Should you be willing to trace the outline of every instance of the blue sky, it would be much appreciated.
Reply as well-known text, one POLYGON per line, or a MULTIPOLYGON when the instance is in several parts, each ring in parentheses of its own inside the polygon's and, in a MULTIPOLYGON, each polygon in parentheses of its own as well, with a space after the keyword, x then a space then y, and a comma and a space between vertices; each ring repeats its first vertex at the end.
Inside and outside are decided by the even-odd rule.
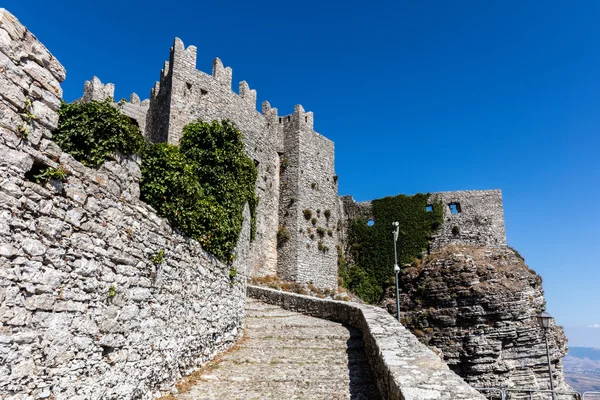
MULTIPOLYGON (((5 0, 2 5, 18 17, 68 69, 63 96, 70 102, 81 95, 84 81, 94 76, 116 85, 116 98, 128 97, 132 91, 147 99, 175 36, 198 47, 198 68, 209 72, 215 56, 233 68, 234 88, 243 79, 258 91, 259 102, 266 99, 283 114, 292 112, 295 103, 315 113, 315 128, 336 143, 336 168, 340 178, 340 194, 351 194, 360 201, 394 194, 469 189, 503 189, 508 242, 522 253, 530 266, 543 277, 549 312, 566 328, 600 325, 600 209, 595 203, 600 195, 600 111, 600 2, 594 1, 370 1, 287 1, 235 2, 71 1, 5 0)), ((600 347, 600 328, 587 328, 593 344, 600 347)))

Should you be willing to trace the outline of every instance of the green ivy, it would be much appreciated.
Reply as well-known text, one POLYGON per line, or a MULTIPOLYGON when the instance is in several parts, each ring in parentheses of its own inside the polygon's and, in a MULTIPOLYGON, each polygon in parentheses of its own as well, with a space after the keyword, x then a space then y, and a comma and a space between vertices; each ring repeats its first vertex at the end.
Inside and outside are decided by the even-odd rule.
POLYGON ((243 209, 245 202, 249 203, 251 213, 252 239, 255 235, 256 225, 256 208, 258 200, 254 192, 256 179, 258 175, 255 163, 245 154, 242 135, 230 121, 208 123, 197 121, 184 126, 180 147, 166 144, 148 145, 142 159, 140 187, 142 199, 155 208, 159 215, 168 218, 171 223, 189 236, 197 240, 209 251, 222 261, 229 262, 233 261, 233 251, 240 235, 243 219, 243 209))
POLYGON ((76 159, 87 166, 96 167, 118 151, 128 154, 139 153, 145 144, 139 129, 130 119, 113 106, 112 99, 107 99, 103 101, 94 101, 68 104, 63 102, 58 112, 59 118, 58 128, 53 133, 53 138, 62 150, 70 154, 76 159))
POLYGON ((372 201, 372 210, 374 222, 374 226, 368 226, 366 218, 358 218, 352 221, 349 226, 348 245, 347 249, 354 263, 338 269, 346 287, 367 302, 374 303, 381 301, 387 288, 394 285, 394 275, 393 228, 392 223, 397 220, 400 225, 400 232, 397 244, 398 264, 401 266, 412 261, 426 251, 432 234, 438 230, 443 221, 443 206, 441 202, 433 204, 433 210, 428 212, 426 208, 429 194, 418 194, 411 196, 401 195, 393 197, 388 197, 372 201))

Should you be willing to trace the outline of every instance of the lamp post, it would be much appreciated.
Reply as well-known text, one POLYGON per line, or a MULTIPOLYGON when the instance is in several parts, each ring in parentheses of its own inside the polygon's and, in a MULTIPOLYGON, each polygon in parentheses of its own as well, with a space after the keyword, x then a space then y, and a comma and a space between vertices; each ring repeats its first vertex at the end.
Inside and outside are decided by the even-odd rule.
POLYGON ((401 317, 400 310, 399 287, 399 275, 400 269, 398 265, 397 258, 397 251, 396 244, 398 239, 399 233, 399 222, 393 222, 392 225, 396 228, 393 232, 394 238, 394 271, 395 275, 396 297, 397 315, 397 319, 400 323, 401 317))
POLYGON ((550 326, 550 322, 552 318, 550 314, 544 311, 536 316, 537 321, 540 327, 543 329, 546 348, 547 359, 548 365, 548 369, 550 381, 550 388, 552 392, 552 399, 555 399, 554 388, 552 376, 551 364, 550 360, 548 340, 547 334, 550 326))

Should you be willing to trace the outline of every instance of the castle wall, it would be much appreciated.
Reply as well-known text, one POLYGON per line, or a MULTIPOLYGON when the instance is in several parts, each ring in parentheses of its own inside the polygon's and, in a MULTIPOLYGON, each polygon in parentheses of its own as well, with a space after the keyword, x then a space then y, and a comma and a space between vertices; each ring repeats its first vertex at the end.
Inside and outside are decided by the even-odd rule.
POLYGON ((239 274, 232 282, 229 276, 230 268, 203 250, 197 242, 177 233, 148 206, 139 200, 139 165, 133 159, 105 162, 99 170, 84 167, 51 141, 51 132, 57 126, 64 69, 37 40, 11 15, 0 8, 0 62, 5 72, 0 75, 0 253, 0 397, 72 399, 153 399, 158 391, 168 391, 179 377, 233 344, 240 337, 244 310, 250 228, 247 207, 235 265, 239 274), (70 174, 66 180, 39 184, 30 180, 29 173, 42 166, 61 167, 70 174), (163 249, 164 262, 151 261, 163 249))
POLYGON ((178 145, 184 125, 198 119, 209 122, 216 120, 228 119, 235 123, 239 130, 243 133, 246 153, 257 162, 258 172, 256 191, 258 196, 256 237, 252 245, 251 275, 256 276, 276 274, 277 262, 276 235, 278 223, 279 173, 279 157, 276 144, 277 136, 267 118, 256 110, 256 92, 249 89, 245 82, 240 83, 240 95, 231 91, 231 68, 224 68, 220 60, 215 60, 213 67, 213 74, 209 75, 196 69, 196 49, 193 45, 186 48, 180 39, 175 39, 169 62, 165 64, 158 87, 152 91, 146 136, 155 141, 164 141, 178 145), (164 121, 168 121, 168 125, 163 125, 164 121))
POLYGON ((279 266, 282 277, 304 283, 310 282, 321 288, 337 288, 337 259, 336 246, 338 241, 337 220, 339 213, 338 207, 337 182, 334 178, 334 143, 313 130, 313 113, 305 112, 301 106, 296 106, 293 114, 282 118, 284 136, 285 156, 288 164, 281 185, 289 185, 282 189, 280 212, 280 225, 288 227, 291 237, 280 252, 279 266), (304 215, 304 210, 310 210, 311 216, 308 220, 304 215), (312 218, 316 218, 316 224, 312 223, 312 218), (290 204, 292 197, 294 202, 290 204))
POLYGON ((160 132, 150 132, 154 126, 148 122, 147 137, 176 144, 180 141, 183 126, 197 119, 208 121, 228 119, 234 122, 243 134, 247 154, 257 162, 259 174, 256 189, 259 200, 257 211, 257 233, 252 252, 251 276, 259 276, 280 274, 283 278, 303 282, 312 281, 322 287, 336 287, 337 275, 335 251, 335 234, 321 239, 330 252, 315 252, 318 240, 310 244, 300 239, 298 230, 306 224, 299 211, 303 206, 318 209, 335 211, 337 204, 337 185, 332 184, 333 176, 333 143, 313 131, 313 114, 298 107, 292 116, 278 117, 277 110, 265 102, 262 106, 262 114, 256 110, 256 91, 250 89, 246 82, 240 82, 238 95, 231 90, 232 70, 217 59, 213 63, 212 76, 196 69, 196 49, 193 45, 187 48, 177 38, 171 50, 170 61, 166 64, 157 90, 153 90, 148 121, 155 121, 168 116, 169 124, 165 134, 165 127, 161 125, 160 132), (277 251, 277 233, 279 226, 285 226, 292 233, 292 240, 277 251), (316 190, 309 188, 314 181, 320 188, 316 190), (293 207, 288 205, 293 197, 297 201, 293 207), (289 163, 289 168, 281 168, 282 162, 289 163), (169 99, 162 98, 162 91, 169 99))
POLYGON ((118 103, 114 103, 114 93, 115 87, 113 83, 103 84, 98 77, 94 76, 90 81, 85 81, 83 96, 74 102, 103 101, 111 98, 113 106, 117 108, 124 114, 130 117, 138 126, 143 135, 146 129, 146 123, 147 115, 150 103, 148 99, 141 101, 139 97, 136 93, 132 93, 129 102, 122 98, 118 103))
MULTIPOLYGON (((471 191, 441 192, 431 194, 427 202, 431 205, 438 201, 442 202, 444 209, 444 220, 438 231, 434 234, 430 243, 430 251, 442 248, 450 244, 501 247, 506 246, 506 235, 503 211, 502 194, 500 190, 473 190, 471 191), (458 211, 453 214, 452 209, 458 211)), ((343 215, 342 225, 343 229, 339 239, 343 248, 347 249, 347 234, 350 222, 355 218, 374 219, 371 201, 357 202, 350 196, 341 196, 343 215)), ((352 261, 351 254, 346 254, 348 261, 352 261)))
POLYGON ((145 135, 147 118, 147 114, 150 106, 149 98, 141 102, 139 96, 134 92, 130 97, 129 102, 124 102, 120 101, 117 105, 121 112, 129 117, 136 122, 140 129, 141 133, 145 135))
POLYGON ((432 204, 436 201, 441 201, 444 206, 444 222, 432 241, 431 248, 435 249, 443 247, 449 244, 482 245, 496 247, 506 246, 506 234, 501 190, 468 190, 470 191, 440 192, 431 194, 428 203, 432 204), (450 204, 455 204, 458 212, 452 213, 450 204))

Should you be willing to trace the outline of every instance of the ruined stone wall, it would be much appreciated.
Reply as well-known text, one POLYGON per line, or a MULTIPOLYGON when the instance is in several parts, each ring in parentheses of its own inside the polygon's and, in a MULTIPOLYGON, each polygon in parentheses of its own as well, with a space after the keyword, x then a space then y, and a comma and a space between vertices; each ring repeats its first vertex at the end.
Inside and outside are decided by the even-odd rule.
POLYGON ((430 205, 437 201, 442 201, 444 208, 444 222, 432 241, 431 248, 436 249, 441 248, 449 244, 484 245, 495 247, 506 246, 506 234, 501 190, 470 190, 468 191, 440 192, 431 194, 429 201, 430 205), (452 209, 453 207, 457 212, 453 214, 452 209))
POLYGON ((202 249, 198 243, 176 232, 147 205, 139 200, 139 167, 136 160, 121 157, 105 163, 97 170, 84 167, 50 141, 57 124, 64 68, 52 57, 48 50, 9 13, 0 8, 0 60, 3 70, 0 81, 0 397, 74 399, 150 399, 160 391, 168 391, 179 377, 233 344, 241 335, 250 228, 248 206, 244 212, 245 218, 236 258, 237 278, 230 280, 230 267, 221 263, 202 249), (31 180, 35 170, 46 167, 62 168, 70 174, 64 182, 54 181, 38 184, 31 180), (164 261, 152 259, 164 249, 164 261))
MULTIPOLYGON (((506 234, 501 190, 470 190, 468 191, 442 192, 431 193, 428 203, 432 205, 436 202, 442 202, 444 210, 444 220, 440 228, 433 237, 430 246, 430 250, 440 249, 450 244, 467 245, 482 245, 494 247, 506 247, 506 234)), ((358 217, 373 219, 371 201, 357 202, 350 196, 341 196, 344 214, 344 232, 347 232, 349 222, 358 217)))

